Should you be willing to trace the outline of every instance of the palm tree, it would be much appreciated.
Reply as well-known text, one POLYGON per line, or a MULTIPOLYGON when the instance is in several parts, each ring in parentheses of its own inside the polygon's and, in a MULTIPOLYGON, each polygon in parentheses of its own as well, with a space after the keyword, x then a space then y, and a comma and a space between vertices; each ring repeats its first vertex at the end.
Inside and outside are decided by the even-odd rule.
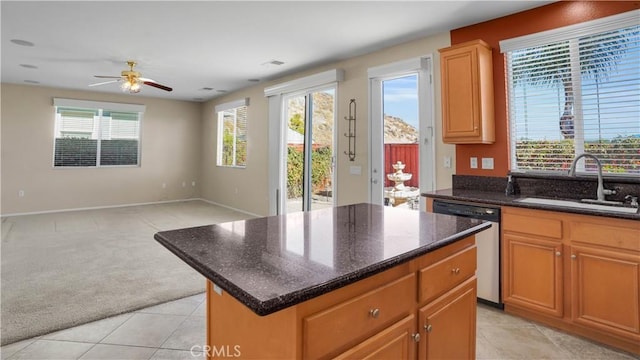
POLYGON ((519 84, 526 85, 555 87, 562 86, 564 93, 564 107, 563 112, 559 119, 559 129, 565 139, 574 139, 574 93, 571 63, 571 47, 579 48, 579 56, 580 72, 583 79, 607 80, 610 73, 615 71, 620 61, 628 51, 637 45, 633 39, 637 38, 640 26, 636 26, 632 29, 622 29, 611 31, 605 41, 599 40, 603 38, 603 34, 597 34, 570 41, 539 46, 512 52, 512 63, 518 64, 512 75, 514 86, 519 84))

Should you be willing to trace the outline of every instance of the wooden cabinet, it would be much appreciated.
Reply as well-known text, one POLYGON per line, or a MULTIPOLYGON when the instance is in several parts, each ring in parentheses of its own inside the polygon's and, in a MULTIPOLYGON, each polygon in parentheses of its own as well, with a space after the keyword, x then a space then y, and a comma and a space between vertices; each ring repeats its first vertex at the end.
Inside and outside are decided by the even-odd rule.
POLYGON ((304 357, 309 359, 320 358, 330 353, 333 349, 341 347, 360 339, 370 337, 402 317, 411 313, 416 293, 416 277, 413 273, 391 283, 307 317, 303 321, 303 330, 305 346, 304 357))
POLYGON ((489 144, 494 143, 495 137, 492 56, 492 50, 486 42, 479 40, 475 40, 440 50, 440 64, 441 70, 442 94, 443 142, 458 144, 489 144))
POLYGON ((640 341, 640 262, 638 257, 595 248, 575 246, 571 248, 571 268, 572 322, 586 326, 640 341))
POLYGON ((382 360, 393 359, 414 359, 416 351, 415 340, 416 336, 415 329, 415 316, 411 315, 407 317, 356 346, 333 359, 352 359, 357 360, 364 359, 371 360, 378 359, 382 360))
POLYGON ((475 237, 471 236, 355 283, 266 316, 257 316, 242 304, 225 293, 219 294, 213 291, 213 283, 207 282, 207 340, 209 348, 217 350, 209 358, 219 357, 220 351, 230 345, 240 353, 239 358, 251 359, 266 358, 291 359, 406 359, 475 358, 476 310, 476 256, 475 237))
POLYGON ((629 220, 508 207, 502 209, 503 263, 503 297, 506 311, 575 333, 640 355, 640 221, 629 220))
POLYGON ((475 359, 476 333, 476 280, 474 276, 444 296, 420 309, 419 314, 420 319, 419 326, 424 335, 419 343, 419 359, 475 359))
POLYGON ((521 235, 515 235, 505 232, 503 236, 504 271, 503 276, 503 298, 505 303, 513 304, 551 315, 561 317, 563 313, 563 291, 562 246, 561 242, 545 240, 521 235))

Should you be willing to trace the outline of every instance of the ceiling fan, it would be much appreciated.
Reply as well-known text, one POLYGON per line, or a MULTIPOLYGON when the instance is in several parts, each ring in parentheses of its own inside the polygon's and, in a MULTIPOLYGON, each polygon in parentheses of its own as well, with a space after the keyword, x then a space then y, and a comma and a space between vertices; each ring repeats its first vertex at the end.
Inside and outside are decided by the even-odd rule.
POLYGON ((95 75, 96 78, 118 79, 91 84, 88 86, 96 86, 119 82, 122 82, 121 89, 126 92, 127 91, 131 93, 139 93, 143 84, 167 91, 171 91, 174 90, 170 87, 160 84, 153 80, 148 78, 142 78, 140 72, 134 71, 134 67, 137 63, 131 60, 126 62, 130 69, 128 70, 123 70, 120 76, 115 76, 95 75))

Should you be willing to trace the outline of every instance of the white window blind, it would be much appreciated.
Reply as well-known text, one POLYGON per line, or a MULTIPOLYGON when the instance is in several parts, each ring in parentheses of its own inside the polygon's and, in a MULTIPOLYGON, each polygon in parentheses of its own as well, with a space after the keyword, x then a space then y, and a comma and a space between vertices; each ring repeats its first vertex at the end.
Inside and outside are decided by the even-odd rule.
POLYGON ((139 165, 140 133, 140 123, 141 113, 136 111, 115 111, 99 108, 80 108, 68 106, 56 106, 54 153, 54 167, 85 167, 139 165))
MULTIPOLYGON (((565 34, 558 28, 554 36, 542 37, 535 34, 519 42, 513 39, 501 44, 502 49, 506 52, 512 171, 567 171, 575 156, 584 153, 594 154, 601 160, 604 172, 640 176, 640 26, 637 18, 627 14, 610 19, 598 20, 596 24, 586 22, 581 30, 573 26, 565 34)), ((596 171, 595 162, 588 159, 585 165, 581 160, 577 169, 584 172, 596 171)))
POLYGON ((245 167, 247 158, 247 121, 248 99, 224 104, 216 106, 216 110, 218 114, 218 139, 217 166, 245 167))

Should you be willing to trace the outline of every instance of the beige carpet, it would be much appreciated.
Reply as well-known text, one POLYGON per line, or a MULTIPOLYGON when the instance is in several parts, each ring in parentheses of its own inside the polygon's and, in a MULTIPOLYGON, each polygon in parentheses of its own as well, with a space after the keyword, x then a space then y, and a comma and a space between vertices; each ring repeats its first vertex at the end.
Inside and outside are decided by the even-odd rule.
POLYGON ((181 202, 117 208, 10 217, 2 218, 1 269, 1 341, 2 345, 163 302, 202 292, 206 281, 203 277, 155 241, 152 237, 157 231, 218 223, 248 218, 252 216, 199 201, 181 202))

